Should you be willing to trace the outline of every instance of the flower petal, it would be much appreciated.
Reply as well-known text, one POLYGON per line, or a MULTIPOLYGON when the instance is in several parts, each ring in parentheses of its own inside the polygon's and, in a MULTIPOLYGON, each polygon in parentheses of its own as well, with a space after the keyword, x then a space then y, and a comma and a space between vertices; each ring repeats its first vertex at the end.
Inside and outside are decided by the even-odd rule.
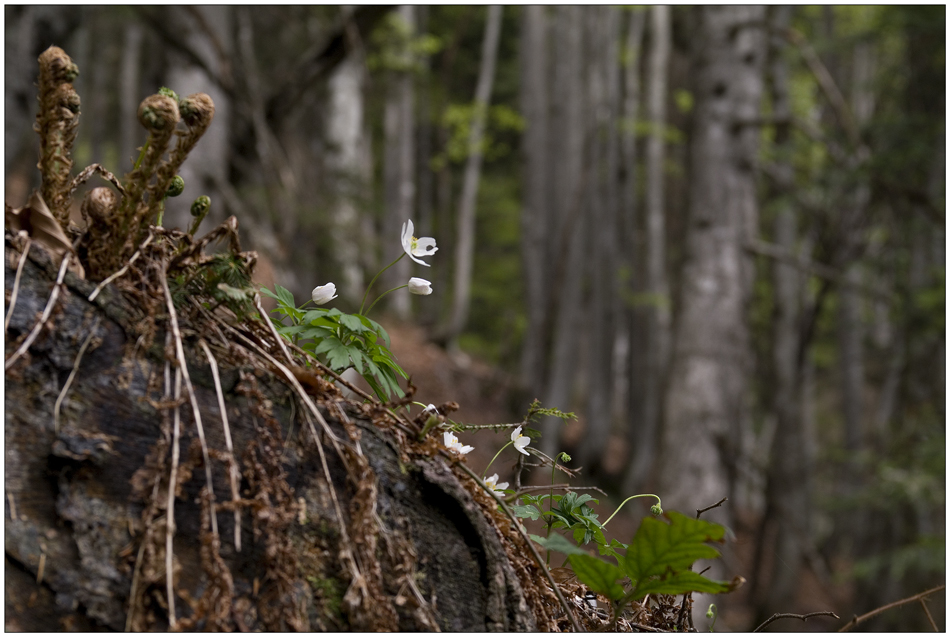
POLYGON ((416 277, 411 277, 408 283, 409 290, 412 294, 421 295, 428 295, 432 293, 431 283, 424 279, 416 277))
POLYGON ((315 304, 320 305, 324 304, 336 297, 336 286, 331 282, 324 285, 315 287, 312 291, 312 299, 315 304))

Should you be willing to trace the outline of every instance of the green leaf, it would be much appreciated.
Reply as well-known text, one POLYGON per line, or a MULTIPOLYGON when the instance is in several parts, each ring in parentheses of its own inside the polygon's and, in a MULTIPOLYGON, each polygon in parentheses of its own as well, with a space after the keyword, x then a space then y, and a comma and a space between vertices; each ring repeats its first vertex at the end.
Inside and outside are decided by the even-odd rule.
MULTIPOLYGON (((557 551, 566 555, 581 555, 588 556, 587 552, 583 549, 575 545, 559 534, 553 534, 546 538, 531 534, 530 538, 547 550, 557 551)), ((622 577, 621 573, 618 577, 622 577)))
POLYGON ((289 290, 278 285, 275 285, 276 297, 282 304, 290 308, 295 308, 296 306, 293 295, 289 290))
POLYGON ((516 505, 512 507, 515 516, 521 518, 528 518, 532 520, 537 520, 540 516, 540 511, 533 505, 528 504, 526 505, 516 505))
POLYGON ((271 298, 278 299, 280 298, 272 292, 267 288, 263 286, 260 287, 260 292, 267 296, 271 298))
POLYGON ((635 594, 635 599, 641 599, 651 594, 677 595, 692 591, 713 594, 725 593, 735 588, 735 583, 709 579, 693 571, 683 571, 661 579, 651 579, 636 587, 635 594))
POLYGON ((568 558, 573 569, 579 580, 586 584, 593 592, 601 594, 615 601, 624 597, 625 593, 623 588, 618 582, 624 575, 620 568, 587 554, 572 554, 568 558))
MULTIPOLYGON (((694 585, 698 581, 691 575, 680 577, 696 560, 716 558, 720 555, 719 551, 705 543, 713 541, 722 541, 726 529, 717 524, 691 518, 672 510, 663 516, 670 520, 670 524, 650 516, 644 519, 631 543, 621 564, 627 576, 636 583, 635 598, 639 599, 646 595, 643 590, 649 591, 665 582, 672 582, 671 587, 694 585)), ((708 583, 703 586, 715 587, 715 583, 704 578, 708 583)), ((676 592, 685 592, 698 589, 687 588, 676 592)))
POLYGON ((359 333, 365 331, 366 329, 360 320, 354 316, 346 314, 341 314, 339 317, 339 323, 351 331, 359 333))

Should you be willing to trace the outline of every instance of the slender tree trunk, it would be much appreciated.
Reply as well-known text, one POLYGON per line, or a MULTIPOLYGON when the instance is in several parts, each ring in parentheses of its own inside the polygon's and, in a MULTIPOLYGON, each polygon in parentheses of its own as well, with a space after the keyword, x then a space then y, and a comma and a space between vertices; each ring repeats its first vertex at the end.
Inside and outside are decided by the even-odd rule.
MULTIPOLYGON (((801 370, 798 363, 801 283, 799 274, 793 265, 775 261, 773 265, 774 312, 773 327, 773 365, 775 381, 773 407, 777 422, 767 477, 767 507, 759 537, 760 545, 758 569, 766 562, 772 567, 755 588, 763 593, 758 616, 766 619, 776 612, 792 612, 791 602, 796 594, 803 557, 810 539, 811 471, 814 460, 807 455, 810 448, 801 411, 801 370), (776 541, 768 547, 770 555, 764 560, 765 539, 773 537, 776 541)), ((775 131, 776 162, 774 190, 771 199, 777 202, 773 230, 775 244, 794 254, 797 240, 797 217, 791 203, 794 186, 794 170, 791 163, 790 108, 788 93, 788 73, 784 58, 785 40, 779 34, 790 28, 792 7, 773 8, 770 62, 773 112, 778 124, 775 131)))
MULTIPOLYGON (((754 165, 759 133, 754 123, 759 113, 765 52, 763 28, 764 8, 748 6, 700 7, 698 28, 694 46, 695 110, 691 154, 690 206, 681 283, 681 300, 676 324, 669 383, 665 396, 666 425, 662 432, 662 458, 659 464, 659 485, 667 507, 690 511, 712 504, 731 493, 739 440, 737 429, 744 419, 751 358, 747 312, 753 274, 751 261, 742 244, 755 233, 758 215, 754 165)), ((728 511, 717 510, 712 517, 728 516, 728 511)))
MULTIPOLYGON (((415 194, 414 129, 414 95, 412 75, 407 70, 391 73, 389 89, 384 115, 385 144, 384 167, 385 215, 383 224, 382 241, 383 266, 392 262, 403 251, 399 239, 402 225, 412 217, 415 194)), ((373 290, 376 295, 406 283, 411 275, 413 262, 408 259, 403 259, 384 273, 382 289, 373 290)), ((403 289, 390 294, 387 299, 389 309, 401 319, 408 319, 411 311, 409 290, 403 289)), ((415 5, 401 5, 398 10, 399 16, 409 29, 410 38, 415 35, 415 5)))
POLYGON ((331 231, 333 236, 334 254, 342 272, 340 294, 352 303, 358 303, 363 294, 365 285, 360 255, 365 247, 361 241, 360 196, 370 184, 371 172, 368 143, 365 137, 363 86, 365 79, 364 61, 357 54, 351 54, 335 70, 328 83, 330 98, 325 132, 329 145, 326 161, 333 185, 331 217, 331 231))
POLYGON ((475 211, 482 160, 481 144, 494 80, 502 18, 502 6, 493 5, 488 8, 482 51, 482 55, 474 102, 475 108, 468 144, 469 153, 465 169, 459 207, 452 313, 449 334, 450 348, 457 348, 457 340, 467 321, 470 303, 472 269, 474 260, 475 211))
MULTIPOLYGON (((545 406, 570 410, 576 368, 581 311, 585 240, 588 225, 581 220, 582 203, 585 191, 586 171, 585 133, 583 71, 582 7, 560 5, 557 10, 555 38, 555 80, 552 92, 555 107, 553 129, 559 133, 552 140, 553 156, 557 158, 554 169, 554 193, 555 229, 548 243, 546 261, 550 270, 549 279, 551 298, 549 309, 553 326, 550 363, 547 367, 543 400, 545 406)), ((542 438, 539 449, 552 456, 558 452, 560 419, 546 417, 541 424, 542 438)))
POLYGON ((650 469, 652 455, 661 417, 662 391, 669 355, 670 323, 670 308, 669 287, 666 273, 665 198, 665 143, 667 84, 671 46, 670 6, 656 5, 651 8, 651 44, 648 63, 648 114, 650 129, 646 150, 646 291, 649 304, 646 309, 643 389, 638 440, 642 442, 634 447, 633 466, 638 468, 637 480, 650 469))
POLYGON ((613 354, 615 341, 616 307, 616 247, 617 225, 615 184, 617 161, 617 137, 614 133, 617 108, 617 83, 616 74, 619 56, 617 48, 619 19, 618 10, 613 7, 593 7, 589 10, 591 45, 591 57, 588 65, 592 103, 591 116, 595 125, 592 158, 594 176, 589 193, 591 225, 589 239, 590 268, 589 339, 587 402, 585 416, 588 426, 577 451, 577 463, 587 468, 588 476, 599 468, 611 431, 614 382, 613 354))
POLYGON ((123 173, 131 169, 137 156, 136 149, 140 144, 137 135, 141 129, 136 116, 139 102, 144 96, 140 89, 140 68, 144 29, 138 20, 130 20, 125 27, 125 35, 120 72, 119 91, 119 121, 120 131, 118 149, 118 163, 115 167, 116 171, 123 173))
POLYGON ((552 155, 550 151, 548 68, 548 23, 547 10, 544 6, 531 5, 523 7, 523 15, 521 49, 521 105, 526 124, 523 149, 525 160, 524 204, 521 225, 522 259, 525 276, 527 323, 521 361, 521 382, 532 398, 541 397, 548 328, 548 309, 549 290, 547 286, 545 250, 549 239, 549 228, 552 215, 551 187, 552 155))
MULTIPOLYGON (((642 236, 639 230, 638 199, 638 171, 636 133, 640 102, 640 65, 641 49, 647 10, 639 7, 630 9, 626 43, 624 118, 622 149, 625 181, 623 188, 622 218, 624 223, 621 235, 624 239, 626 260, 624 264, 630 274, 626 284, 627 300, 640 291, 642 280, 641 272, 642 236)), ((645 365, 643 331, 640 327, 642 313, 628 300, 624 305, 623 320, 628 330, 627 390, 626 403, 628 444, 635 455, 641 446, 646 448, 651 459, 656 453, 656 441, 642 435, 642 408, 645 365)), ((642 485, 652 463, 639 461, 632 453, 621 488, 626 493, 634 493, 642 485)))

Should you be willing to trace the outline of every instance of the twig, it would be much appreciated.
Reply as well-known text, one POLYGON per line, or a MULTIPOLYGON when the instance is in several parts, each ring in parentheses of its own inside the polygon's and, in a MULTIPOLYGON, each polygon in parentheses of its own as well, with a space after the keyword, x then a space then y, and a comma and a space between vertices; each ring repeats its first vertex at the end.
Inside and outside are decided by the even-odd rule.
POLYGON ((15 499, 13 493, 8 491, 7 494, 8 500, 10 507, 10 511, 11 521, 15 521, 18 519, 16 512, 15 499))
POLYGON ((938 591, 945 589, 946 585, 944 584, 912 596, 886 605, 873 610, 858 617, 857 616, 840 628, 838 632, 847 632, 851 630, 859 624, 875 616, 893 608, 918 600, 921 600, 938 591))
POLYGON ((576 491, 585 490, 593 490, 598 492, 606 497, 609 495, 600 488, 593 486, 573 486, 568 483, 559 484, 521 487, 517 491, 517 495, 531 491, 550 490, 550 489, 561 490, 572 490, 576 491))
MULTIPOLYGON (((205 469, 207 486, 212 502, 214 501, 213 481, 211 463, 200 415, 199 407, 193 385, 190 378, 177 319, 177 315, 169 288, 167 284, 167 273, 163 273, 160 280, 165 296, 166 304, 169 314, 169 321, 176 349, 176 356, 178 360, 178 366, 187 388, 202 452, 205 469)), ((215 507, 211 506, 210 511, 212 534, 216 540, 218 536, 217 513, 215 507)))
POLYGON ((7 313, 4 324, 4 333, 6 333, 16 304, 18 293, 19 285, 22 273, 32 241, 27 236, 24 248, 19 260, 11 294, 10 304, 7 313))
POLYGON ((836 619, 840 618, 833 612, 829 611, 819 611, 801 615, 802 614, 786 613, 776 613, 755 629, 752 632, 760 632, 771 623, 780 619, 791 618, 799 619, 803 621, 807 621, 807 619, 816 616, 830 616, 836 619))
POLYGON ((132 256, 127 264, 119 270, 108 277, 99 284, 97 286, 87 299, 91 303, 106 285, 123 275, 137 259, 141 254, 142 250, 155 238, 151 232, 151 230, 148 236, 139 247, 139 248, 132 256))
POLYGON ((78 371, 81 359, 92 340, 98 327, 101 319, 97 316, 93 325, 90 329, 89 334, 81 346, 75 360, 72 370, 65 383, 54 405, 54 431, 58 434, 60 426, 60 420, 61 406, 70 386, 78 371))
MULTIPOLYGON (((229 472, 232 495, 232 499, 236 504, 240 499, 238 484, 239 478, 237 464, 235 460, 224 398, 221 385, 217 363, 208 345, 203 339, 199 339, 199 344, 202 348, 209 362, 215 387, 228 455, 229 472)), ((235 522, 234 539, 236 552, 241 552, 241 517, 240 508, 235 505, 234 514, 235 522)))
POLYGON ((40 319, 26 339, 11 357, 5 361, 5 370, 10 369, 14 362, 26 352, 37 337, 48 319, 57 300, 70 258, 70 254, 66 253, 63 258, 57 278, 48 302, 40 319))
POLYGON ((631 626, 645 632, 658 632, 656 633, 669 632, 657 628, 646 625, 633 622, 628 622, 630 626, 631 626))
POLYGON ((924 599, 918 599, 926 615, 931 626, 935 632, 940 632, 928 608, 924 599))
MULTIPOLYGON (((507 504, 490 488, 466 465, 460 462, 456 464, 465 472, 487 493, 496 501, 512 522, 513 526, 521 536, 531 552, 536 562, 548 580, 554 592, 570 621, 575 632, 583 632, 572 610, 557 585, 550 571, 507 504)), ((445 450, 443 453, 448 457, 454 460, 445 450)))
POLYGON ((728 497, 723 497, 721 500, 714 504, 705 508, 696 511, 696 517, 698 520, 702 513, 712 509, 720 506, 727 501, 728 497))

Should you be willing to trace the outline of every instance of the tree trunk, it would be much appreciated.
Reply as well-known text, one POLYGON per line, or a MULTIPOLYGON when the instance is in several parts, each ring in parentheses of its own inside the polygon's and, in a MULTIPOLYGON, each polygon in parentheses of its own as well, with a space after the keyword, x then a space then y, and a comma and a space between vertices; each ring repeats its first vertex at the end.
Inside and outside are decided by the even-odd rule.
POLYGON ((365 78, 365 61, 354 51, 335 70, 329 80, 330 101, 326 123, 326 136, 330 146, 326 160, 333 184, 331 219, 334 250, 342 275, 340 294, 354 304, 359 302, 365 290, 361 255, 368 247, 361 240, 361 220, 359 212, 364 199, 363 195, 371 185, 372 171, 369 143, 365 136, 364 107, 363 95, 365 78))
POLYGON ((524 202, 521 221, 521 241, 526 300, 527 326, 525 330, 521 362, 521 383, 532 399, 541 396, 549 321, 548 307, 550 292, 548 285, 546 254, 552 218, 552 160, 550 134, 548 73, 549 69, 547 8, 537 5, 527 5, 523 10, 521 49, 521 104, 526 126, 523 138, 523 151, 525 159, 524 184, 524 202))
MULTIPOLYGON (((411 219, 415 197, 415 162, 414 91, 412 74, 406 69, 390 73, 384 117, 385 138, 384 161, 384 182, 385 214, 382 226, 382 267, 388 265, 403 252, 398 239, 402 225, 411 219)), ((413 262, 404 258, 382 275, 383 288, 373 291, 378 295, 390 289, 407 284, 411 275, 413 262)), ((403 288, 386 297, 388 306, 400 319, 408 319, 411 311, 409 291, 403 288)), ((409 37, 415 37, 415 7, 411 5, 401 5, 398 10, 399 17, 408 29, 409 37)), ((403 51, 404 56, 409 56, 409 51, 403 51)))
MULTIPOLYGON (((768 469, 765 514, 758 538, 757 569, 770 564, 768 573, 759 572, 756 589, 761 594, 758 615, 762 622, 776 612, 793 612, 801 567, 810 539, 812 459, 801 408, 802 371, 799 366, 799 300, 802 293, 800 275, 793 265, 777 261, 772 264, 774 293, 773 350, 774 387, 773 406, 777 423, 768 469)), ((770 40, 771 100, 776 121, 775 143, 776 155, 775 181, 771 199, 777 202, 773 227, 774 243, 790 254, 796 253, 797 233, 797 216, 793 207, 794 169, 791 163, 792 154, 788 73, 784 57, 785 41, 779 34, 791 27, 792 7, 774 7, 771 23, 774 34, 770 40)))
POLYGON ((633 466, 637 474, 629 479, 638 482, 651 470, 655 439, 660 426, 663 385, 669 358, 670 316, 669 286, 666 274, 665 189, 665 140, 667 89, 672 33, 669 6, 657 5, 651 8, 651 45, 648 64, 648 114, 650 130, 646 151, 646 292, 648 303, 645 312, 644 354, 645 359, 642 400, 640 406, 638 439, 641 443, 634 446, 633 466))
POLYGON ((636 459, 641 447, 645 448, 651 459, 656 453, 656 436, 652 439, 642 436, 642 408, 644 393, 645 361, 641 311, 629 300, 641 290, 642 235, 639 231, 636 126, 639 117, 640 87, 640 54, 647 12, 644 8, 630 9, 626 45, 625 87, 622 144, 624 182, 622 204, 623 229, 621 235, 624 239, 626 260, 624 264, 630 273, 625 287, 623 320, 627 328, 627 357, 626 408, 628 445, 632 452, 623 481, 623 493, 635 493, 640 491, 652 462, 642 462, 636 459))
MULTIPOLYGON (((495 516, 497 507, 455 464, 443 461, 438 443, 412 443, 383 408, 347 402, 332 385, 305 371, 308 390, 292 390, 275 365, 243 348, 243 341, 204 333, 209 351, 185 330, 186 358, 203 427, 199 431, 188 399, 176 402, 170 394, 170 370, 162 345, 167 320, 159 317, 151 348, 134 336, 149 319, 110 285, 91 303, 85 300, 95 286, 67 273, 52 325, 7 372, 5 400, 6 629, 13 631, 265 630, 534 631, 556 625, 534 617, 552 617, 538 605, 542 577, 532 564, 510 552, 518 542, 516 529, 495 516), (209 491, 197 431, 204 432, 214 491, 209 491), (221 394, 216 391, 207 350, 220 362, 221 394), (172 508, 167 507, 171 453, 177 486, 172 508), (303 400, 320 405, 315 425, 303 400), (231 469, 236 468, 239 489, 232 492, 231 469), (229 424, 222 423, 220 404, 224 404, 229 424), (175 521, 167 535, 165 519, 175 521)), ((35 242, 25 265, 7 335, 7 360, 46 304, 58 268, 35 242)), ((19 255, 7 237, 5 283, 9 296, 19 255)), ((236 323, 233 332, 254 337, 250 324, 236 323)))
POLYGON ((591 116, 594 125, 593 158, 593 181, 590 191, 590 211, 591 225, 588 250, 591 257, 589 282, 590 292, 588 331, 589 336, 588 377, 585 434, 577 450, 577 463, 585 467, 588 475, 596 472, 601 465, 613 425, 614 355, 617 293, 616 278, 617 228, 616 193, 617 149, 615 129, 617 108, 617 89, 619 16, 615 7, 593 7, 589 10, 590 26, 591 58, 589 64, 590 94, 592 103, 591 116))
MULTIPOLYGON (((585 105, 582 73, 584 54, 581 24, 583 11, 580 7, 560 6, 557 10, 555 38, 556 42, 553 97, 555 106, 553 128, 557 133, 552 143, 557 160, 554 171, 554 201, 552 207, 555 211, 554 233, 547 244, 547 262, 551 270, 548 283, 551 293, 549 309, 552 325, 550 363, 547 367, 542 402, 547 408, 571 409, 573 383, 576 369, 581 312, 583 275, 587 225, 582 218, 582 202, 585 195, 587 174, 585 160, 589 155, 586 151, 585 105)), ((542 420, 540 449, 551 457, 558 452, 561 420, 549 417, 542 420)))
MULTIPOLYGON (((665 393, 665 417, 658 485, 667 507, 688 510, 703 508, 730 494, 739 445, 738 427, 744 422, 751 357, 747 313, 753 274, 751 261, 742 244, 756 233, 757 209, 754 163, 758 145, 756 122, 759 113, 764 59, 763 7, 701 7, 694 49, 695 110, 691 148, 691 180, 689 217, 668 389, 665 393)), ((711 516, 728 516, 728 512, 718 508, 711 516)))
POLYGON ((450 349, 457 349, 457 338, 463 330, 468 318, 470 304, 472 269, 474 261, 475 211, 482 162, 482 141, 495 74, 502 20, 502 8, 499 4, 488 7, 479 73, 474 100, 474 112, 468 143, 468 153, 459 205, 452 310, 448 338, 450 349))

